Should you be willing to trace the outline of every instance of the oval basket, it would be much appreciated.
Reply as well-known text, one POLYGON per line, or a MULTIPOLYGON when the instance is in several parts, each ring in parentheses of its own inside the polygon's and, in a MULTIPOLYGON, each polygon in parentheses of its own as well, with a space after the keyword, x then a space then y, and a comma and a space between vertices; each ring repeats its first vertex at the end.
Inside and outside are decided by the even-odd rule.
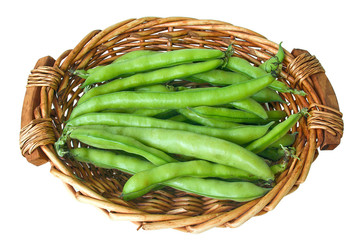
POLYGON ((305 97, 281 92, 282 97, 287 100, 288 104, 278 103, 269 105, 271 109, 283 110, 289 115, 307 106, 310 114, 306 118, 302 118, 298 125, 291 130, 299 132, 294 145, 297 151, 298 158, 291 158, 288 169, 276 178, 276 186, 262 198, 244 203, 207 198, 168 188, 151 192, 140 198, 127 202, 119 198, 123 186, 129 175, 116 170, 101 169, 89 164, 80 163, 68 158, 58 158, 53 145, 62 132, 64 124, 82 93, 80 86, 84 80, 72 74, 73 70, 108 64, 122 54, 139 49, 163 51, 185 48, 211 48, 225 50, 233 43, 234 55, 244 58, 257 66, 275 54, 278 49, 278 44, 251 30, 220 21, 178 17, 163 18, 147 17, 136 19, 130 19, 120 22, 105 29, 92 31, 72 49, 66 51, 55 60, 49 56, 39 59, 28 78, 27 89, 23 106, 20 136, 20 148, 23 155, 28 161, 38 166, 50 161, 50 172, 61 180, 79 201, 92 204, 105 212, 111 219, 133 221, 140 228, 148 230, 153 229, 171 228, 186 232, 197 233, 216 227, 237 227, 254 216, 262 215, 275 208, 284 196, 294 191, 305 181, 312 163, 318 157, 318 149, 334 149, 340 142, 343 130, 343 123, 336 96, 323 68, 317 59, 305 50, 295 49, 291 52, 285 51, 286 55, 280 80, 295 88, 307 92, 305 97))

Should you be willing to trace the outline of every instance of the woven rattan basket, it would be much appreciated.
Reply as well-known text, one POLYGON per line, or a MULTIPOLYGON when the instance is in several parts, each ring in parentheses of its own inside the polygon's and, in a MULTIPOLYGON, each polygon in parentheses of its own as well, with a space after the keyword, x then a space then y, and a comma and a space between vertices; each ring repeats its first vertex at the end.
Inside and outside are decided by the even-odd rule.
POLYGON ((72 70, 93 67, 110 63, 118 56, 134 50, 147 49, 162 51, 185 48, 210 48, 226 50, 231 42, 235 51, 234 55, 244 58, 257 66, 277 52, 278 44, 253 31, 221 21, 176 17, 165 18, 147 17, 136 19, 129 19, 111 26, 103 30, 92 31, 72 49, 66 51, 56 60, 49 56, 39 59, 28 79, 22 114, 20 138, 20 146, 23 156, 31 163, 38 166, 50 161, 50 172, 64 183, 79 201, 92 204, 105 212, 111 219, 133 221, 140 228, 148 230, 152 229, 171 228, 187 232, 196 233, 215 227, 237 227, 254 216, 262 215, 274 209, 284 196, 294 191, 305 181, 312 163, 318 157, 318 149, 334 149, 340 142, 343 130, 342 118, 334 91, 319 61, 305 50, 295 49, 291 52, 286 51, 286 56, 280 80, 294 88, 303 90, 308 94, 304 97, 287 93, 281 95, 289 104, 278 103, 270 105, 271 109, 287 111, 288 116, 306 106, 309 110, 309 116, 303 118, 293 130, 298 132, 297 138, 294 144, 299 158, 291 159, 288 169, 277 177, 275 186, 265 197, 244 203, 211 199, 168 188, 151 192, 140 198, 127 203, 119 198, 123 185, 129 176, 117 170, 101 169, 89 164, 80 163, 70 159, 58 157, 53 145, 62 132, 63 122, 67 120, 83 91, 79 86, 84 80, 72 74, 72 70))

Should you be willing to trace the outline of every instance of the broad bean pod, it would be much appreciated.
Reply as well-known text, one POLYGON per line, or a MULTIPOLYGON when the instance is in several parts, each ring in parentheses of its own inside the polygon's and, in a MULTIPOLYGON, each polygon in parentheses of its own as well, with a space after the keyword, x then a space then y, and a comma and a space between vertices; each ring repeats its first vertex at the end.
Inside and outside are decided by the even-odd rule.
POLYGON ((270 167, 274 175, 279 174, 285 171, 288 165, 288 161, 286 160, 285 160, 281 162, 273 165, 270 167))
MULTIPOLYGON (((187 78, 190 81, 204 83, 204 82, 212 84, 214 87, 221 86, 225 86, 239 83, 240 82, 248 81, 252 79, 251 77, 247 75, 240 72, 232 72, 219 69, 215 69, 210 71, 194 75, 187 78)), ((268 88, 264 88, 250 97, 260 103, 273 102, 286 102, 279 95, 275 90, 268 88)), ((278 84, 273 82, 272 85, 278 84)), ((262 71, 260 75, 265 73, 262 71)), ((279 84, 284 85, 282 83, 279 84)))
POLYGON ((251 98, 255 100, 260 103, 277 102, 285 103, 287 102, 283 99, 281 97, 276 91, 269 88, 265 88, 251 96, 251 98))
POLYGON ((308 109, 304 108, 299 112, 291 115, 284 121, 278 124, 265 135, 249 144, 246 148, 247 149, 255 153, 258 153, 264 150, 273 143, 280 139, 281 138, 288 133, 289 130, 299 121, 301 117, 307 113, 307 110, 308 109))
POLYGON ((248 98, 230 103, 230 105, 236 108, 237 109, 242 110, 249 113, 254 114, 259 117, 263 119, 267 119, 268 117, 268 115, 266 111, 262 106, 262 105, 257 102, 257 101, 250 97, 248 98))
POLYGON ((128 60, 138 58, 138 57, 151 55, 161 53, 161 52, 150 50, 144 49, 140 49, 142 50, 136 50, 129 52, 126 53, 120 56, 112 62, 115 63, 119 63, 128 60))
MULTIPOLYGON (((265 110, 260 103, 250 97, 245 99, 235 101, 228 104, 238 109, 248 112, 252 113, 264 119, 268 118, 265 110)), ((208 89, 206 88, 185 88, 181 90, 184 91, 200 91, 208 89)))
POLYGON ((124 186, 122 195, 125 200, 136 198, 144 194, 144 190, 147 191, 159 184, 162 184, 167 181, 175 178, 187 176, 204 178, 213 177, 227 179, 250 180, 256 180, 256 178, 247 172, 236 168, 201 160, 190 160, 192 161, 173 163, 169 163, 147 170, 137 173, 128 179, 124 186))
POLYGON ((258 155, 263 157, 266 159, 273 161, 277 161, 281 159, 281 158, 296 157, 295 152, 296 154, 295 148, 291 147, 273 148, 269 147, 267 148, 261 152, 258 153, 258 155))
POLYGON ((106 109, 127 108, 168 108, 177 109, 189 107, 216 105, 224 104, 247 98, 255 93, 268 86, 275 79, 270 73, 260 78, 245 82, 221 88, 211 89, 199 91, 162 92, 127 92, 127 91, 112 93, 93 97, 83 103, 76 106, 71 114, 70 119, 91 112, 98 112, 106 109))
POLYGON ((284 149, 280 148, 269 148, 269 147, 264 150, 258 153, 257 154, 262 157, 268 160, 274 161, 278 161, 279 160, 285 156, 285 152, 284 149))
POLYGON ((126 173, 133 174, 146 170, 154 168, 156 166, 150 162, 144 159, 134 156, 127 155, 119 152, 106 150, 102 149, 88 148, 75 148, 73 149, 69 149, 70 158, 71 157, 78 161, 90 163, 95 165, 95 166, 107 169, 117 169, 126 173))
POLYGON ((195 112, 189 109, 178 109, 177 111, 183 116, 187 119, 191 121, 202 125, 205 126, 217 128, 234 128, 243 126, 237 123, 227 121, 223 121, 215 119, 208 118, 201 116, 195 112))
MULTIPOLYGON (((154 84, 156 85, 152 85, 140 87, 134 89, 135 91, 154 92, 170 92, 174 91, 174 87, 172 86, 166 86, 162 84, 154 84)), ((144 108, 142 109, 136 109, 135 111, 131 112, 136 115, 152 117, 153 116, 160 114, 168 113, 174 110, 170 109, 150 109, 144 108)))
MULTIPOLYGON (((249 182, 229 182, 212 179, 205 179, 193 177, 180 177, 161 183, 164 185, 183 191, 217 199, 232 200, 242 202, 261 197, 267 193, 271 188, 263 188, 249 182)), ((147 170, 156 167, 149 162, 138 159, 135 157, 131 157, 121 154, 105 150, 86 148, 78 148, 76 149, 70 149, 70 155, 76 160, 93 164, 96 166, 112 169, 117 169, 132 174, 147 170)))
POLYGON ((297 134, 297 132, 293 133, 286 134, 282 137, 268 146, 270 148, 280 148, 290 146, 295 142, 297 134))
POLYGON ((168 120, 170 120, 178 122, 186 122, 188 120, 184 115, 178 114, 174 116, 167 119, 168 120))
POLYGON ((231 200, 239 202, 244 202, 259 198, 263 196, 271 190, 271 188, 264 188, 256 185, 250 182, 230 182, 214 179, 208 179, 189 177, 181 177, 181 178, 170 180, 164 183, 164 185, 180 190, 196 194, 215 199, 224 200, 231 200))
POLYGON ((144 73, 139 73, 128 77, 116 79, 99 86, 92 88, 81 97, 78 104, 80 104, 93 97, 105 94, 116 92, 121 90, 125 90, 141 86, 151 85, 160 83, 164 83, 171 80, 188 76, 194 74, 213 69, 219 66, 224 62, 220 59, 214 59, 206 61, 197 63, 186 64, 182 64, 166 68, 159 69, 144 73))
POLYGON ((283 111, 276 111, 278 110, 266 111, 267 118, 264 119, 252 113, 247 112, 239 110, 220 107, 200 106, 198 107, 191 108, 191 110, 203 117, 213 118, 218 120, 234 122, 239 123, 262 124, 267 123, 274 121, 278 121, 286 117, 286 113, 283 111))
POLYGON ((272 57, 260 65, 259 64, 259 68, 263 69, 264 70, 269 73, 277 69, 279 64, 281 64, 283 61, 285 57, 285 53, 283 48, 282 47, 282 43, 280 43, 279 46, 278 51, 275 56, 272 57))
MULTIPOLYGON (((250 64, 251 63, 246 60, 238 57, 230 57, 228 61, 227 60, 226 68, 233 71, 243 73, 253 78, 257 78, 262 76, 267 73, 266 71, 259 67, 254 66, 250 64)), ((303 91, 294 89, 291 88, 283 82, 276 80, 269 85, 269 89, 270 88, 279 92, 290 93, 297 94, 303 96, 307 94, 303 91)), ((281 66, 278 63, 277 67, 281 66)))
POLYGON ((80 140, 79 141, 93 147, 105 149, 116 150, 120 150, 128 152, 128 153, 137 154, 147 159, 156 165, 161 165, 170 162, 175 162, 177 161, 165 153, 155 148, 147 146, 136 140, 128 136, 118 135, 113 134, 110 132, 104 131, 100 128, 94 128, 78 127, 70 130, 69 138, 80 140))
POLYGON ((72 127, 94 125, 120 126, 131 127, 145 127, 169 129, 190 131, 196 133, 203 134, 227 140, 239 144, 245 144, 261 137, 266 134, 273 122, 271 122, 265 125, 256 125, 252 126, 248 125, 239 126, 231 128, 220 128, 201 126, 180 122, 136 115, 132 114, 112 113, 89 113, 73 119, 67 123, 66 128, 72 127))
POLYGON ((263 160, 263 159, 252 152, 245 149, 237 144, 221 139, 201 134, 186 131, 178 130, 155 128, 123 127, 104 127, 104 130, 116 134, 120 134, 134 138, 147 145, 173 154, 180 154, 221 164, 241 169, 250 173, 257 177, 266 181, 273 180, 274 177, 271 172, 267 164, 263 160))
POLYGON ((191 82, 204 83, 209 83, 215 86, 225 86, 235 84, 242 82, 251 80, 252 78, 249 76, 240 72, 235 72, 227 71, 220 69, 216 69, 196 74, 195 74, 184 79, 191 81, 191 82))
MULTIPOLYGON (((135 51, 129 52, 122 55, 115 59, 111 64, 119 63, 124 61, 136 58, 142 56, 150 55, 158 53, 159 52, 148 50, 137 50, 135 51)), ((104 67, 107 65, 100 65, 82 72, 82 76, 83 78, 87 78, 89 75, 95 71, 99 71, 99 69, 104 67)), ((75 74, 78 74, 78 71, 75 71, 75 74)))
POLYGON ((198 61, 204 61, 217 58, 223 58, 224 54, 222 51, 213 49, 182 49, 173 51, 163 52, 146 56, 142 56, 117 63, 108 65, 98 70, 93 71, 87 78, 82 87, 96 83, 107 81, 127 74, 133 74, 176 65, 198 61))

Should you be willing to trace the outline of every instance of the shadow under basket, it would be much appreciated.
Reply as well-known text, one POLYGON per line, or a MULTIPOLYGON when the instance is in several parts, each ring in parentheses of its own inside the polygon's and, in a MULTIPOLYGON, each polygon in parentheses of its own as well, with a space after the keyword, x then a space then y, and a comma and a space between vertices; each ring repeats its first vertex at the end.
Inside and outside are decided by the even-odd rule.
POLYGON ((23 105, 20 136, 20 148, 23 155, 29 162, 37 166, 50 162, 50 172, 62 181, 78 201, 91 204, 100 209, 113 220, 125 220, 134 222, 140 228, 147 230, 169 228, 192 233, 199 233, 214 227, 237 227, 254 216, 262 215, 274 209, 284 196, 294 191, 305 181, 311 166, 318 155, 318 149, 331 150, 338 146, 342 137, 343 125, 342 117, 334 91, 319 61, 306 50, 295 49, 290 52, 284 49, 286 54, 280 80, 293 88, 305 91, 308 95, 302 96, 286 93, 280 93, 281 97, 288 102, 269 104, 270 109, 283 110, 289 115, 305 107, 309 109, 309 115, 301 119, 298 125, 293 128, 291 132, 298 132, 296 140, 293 145, 299 158, 291 158, 287 169, 277 177, 275 187, 262 198, 243 203, 208 198, 176 190, 168 187, 151 192, 140 198, 127 202, 119 198, 124 184, 130 175, 117 170, 101 169, 90 164, 80 163, 68 158, 59 158, 54 149, 54 143, 61 135, 64 125, 81 95, 83 89, 79 87, 85 80, 72 74, 75 69, 87 69, 108 64, 121 55, 128 52, 141 49, 164 51, 187 48, 211 48, 225 51, 231 43, 234 49, 234 55, 245 59, 257 66, 276 54, 279 45, 251 30, 220 21, 178 17, 161 18, 153 17, 136 19, 129 19, 113 25, 103 30, 92 31, 72 49, 66 51, 56 60, 49 56, 39 59, 29 76, 23 105))

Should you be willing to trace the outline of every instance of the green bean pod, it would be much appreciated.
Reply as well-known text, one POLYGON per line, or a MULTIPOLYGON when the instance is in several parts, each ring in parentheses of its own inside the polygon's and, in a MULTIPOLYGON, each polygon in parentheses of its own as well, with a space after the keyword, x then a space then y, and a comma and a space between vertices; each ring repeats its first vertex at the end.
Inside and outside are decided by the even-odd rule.
MULTIPOLYGON (((252 79, 251 77, 243 73, 239 72, 232 72, 219 69, 215 69, 210 71, 197 74, 186 78, 188 80, 194 82, 205 83, 203 82, 209 83, 215 86, 225 86, 239 83, 240 82, 248 81, 252 79)), ((285 102, 273 89, 265 88, 252 96, 252 98, 261 103, 268 102, 285 102)), ((270 85, 274 88, 275 86, 277 90, 288 91, 288 89, 284 89, 284 83, 277 83, 280 81, 275 81, 270 85)), ((249 110, 252 108, 246 108, 245 110, 249 110)), ((262 75, 265 72, 261 72, 262 75)))
POLYGON ((305 108, 299 112, 295 114, 290 115, 286 120, 278 124, 265 135, 249 144, 246 148, 247 149, 255 153, 258 153, 264 150, 273 143, 277 141, 281 138, 288 133, 288 132, 300 119, 303 115, 307 113, 307 109, 305 108))
MULTIPOLYGON (((254 184, 246 182, 228 182, 212 179, 204 179, 193 177, 180 177, 175 179, 169 180, 162 184, 183 191, 198 194, 207 197, 211 197, 215 199, 224 199, 242 202, 243 201, 248 201, 265 195, 270 189, 268 188, 261 188, 254 184)), ((86 148, 79 148, 75 149, 70 149, 70 154, 75 160, 88 163, 94 164, 95 166, 112 169, 117 169, 132 174, 151 169, 155 167, 152 163, 139 159, 136 157, 126 155, 105 150, 86 148)))
MULTIPOLYGON (((156 84, 154 85, 144 86, 136 88, 135 87, 135 91, 154 92, 170 92, 174 91, 174 87, 170 86, 166 86, 161 84, 156 84)), ((136 109, 135 111, 131 112, 136 115, 152 117, 160 114, 166 114, 174 110, 170 109, 150 109, 144 108, 142 109, 136 109)))
POLYGON ((179 122, 186 122, 188 120, 184 115, 178 114, 174 116, 167 119, 168 120, 179 122))
POLYGON ((161 53, 157 51, 148 50, 144 49, 140 50, 137 50, 129 52, 126 53, 120 56, 115 60, 114 59, 113 63, 119 63, 128 60, 137 58, 142 56, 146 56, 161 53))
POLYGON ((147 109, 141 108, 143 109, 138 109, 133 112, 134 115, 144 116, 148 117, 152 117, 161 114, 167 114, 172 111, 174 110, 170 109, 147 109))
POLYGON ((218 120, 235 122, 240 123, 261 124, 268 123, 274 121, 278 121, 284 118, 287 114, 283 111, 275 111, 277 110, 270 111, 266 111, 267 117, 264 119, 255 114, 239 110, 220 107, 198 106, 200 107, 191 108, 191 110, 195 112, 201 116, 210 118, 214 118, 218 120))
MULTIPOLYGON (((136 58, 142 56, 150 55, 158 53, 159 52, 148 50, 138 50, 130 52, 124 54, 120 56, 111 63, 112 64, 119 63, 128 60, 136 58)), ((88 71, 80 70, 75 71, 75 74, 78 75, 80 73, 84 74, 80 77, 84 78, 87 78, 89 75, 90 74, 96 71, 99 71, 99 69, 104 67, 107 65, 101 65, 93 68, 86 70, 88 71)))
POLYGON ((185 79, 193 82, 204 83, 209 83, 215 86, 225 86, 235 84, 242 82, 252 80, 250 79, 252 78, 247 75, 240 72, 232 72, 219 69, 216 69, 196 74, 192 75, 185 79))
POLYGON ((277 102, 286 103, 286 101, 281 98, 281 97, 276 91, 269 88, 265 88, 251 96, 251 98, 260 103, 277 102))
POLYGON ((239 202, 244 202, 252 200, 263 196, 272 189, 260 187, 250 182, 230 182, 214 179, 208 179, 189 177, 181 177, 181 178, 170 180, 164 183, 164 185, 169 186, 176 189, 188 192, 211 198, 222 200, 231 200, 239 202))
POLYGON ((95 96, 116 92, 122 90, 130 89, 136 87, 164 83, 171 80, 188 76, 194 74, 213 69, 219 66, 224 62, 220 59, 214 59, 203 62, 187 64, 183 64, 171 67, 159 69, 144 73, 140 73, 123 78, 116 79, 112 81, 96 87, 92 88, 81 97, 78 104, 80 104, 91 98, 95 96))
POLYGON ((275 164, 270 167, 274 175, 279 174, 285 171, 288 165, 288 163, 289 162, 285 161, 277 164, 275 164))
POLYGON ((268 116, 265 109, 262 106, 262 105, 252 98, 249 98, 245 99, 237 101, 230 103, 230 105, 240 110, 242 110, 246 112, 254 114, 258 116, 263 119, 267 119, 268 117, 268 116))
POLYGON ((153 168, 157 166, 146 160, 143 160, 137 157, 123 154, 124 153, 118 153, 114 151, 110 151, 101 149, 87 148, 76 148, 74 149, 70 149, 69 152, 71 157, 78 161, 83 162, 94 164, 95 166, 107 169, 117 169, 126 173, 133 174, 146 170, 153 168))
MULTIPOLYGON (((230 105, 238 109, 248 112, 252 113, 264 119, 268 118, 265 110, 260 103, 250 97, 248 98, 232 102, 230 105)), ((192 88, 190 89, 186 88, 181 91, 200 91, 208 89, 206 88, 192 88)))
POLYGON ((162 92, 127 92, 125 91, 101 95, 93 97, 74 108, 72 113, 69 119, 91 112, 98 112, 106 109, 127 108, 162 108, 177 109, 189 107, 216 105, 224 104, 247 98, 255 93, 268 86, 275 79, 270 73, 260 78, 245 82, 221 88, 211 89, 199 91, 162 92))
POLYGON ((269 147, 264 150, 258 153, 257 154, 262 157, 269 160, 273 161, 277 161, 284 157, 285 156, 285 152, 284 149, 280 148, 269 148, 269 147))
POLYGON ((132 59, 113 64, 108 65, 93 72, 89 75, 83 85, 84 86, 113 79, 127 74, 133 74, 171 66, 176 65, 198 61, 204 61, 216 58, 220 58, 224 57, 224 53, 222 51, 213 49, 181 49, 181 50, 162 52, 161 53, 144 56, 142 56, 132 59))
POLYGON ((201 116, 195 112, 189 109, 178 109, 177 111, 183 116, 189 120, 196 123, 200 124, 204 126, 212 127, 217 128, 235 128, 241 126, 240 124, 227 121, 223 121, 215 119, 208 118, 201 116))
POLYGON ((155 84, 153 85, 149 85, 138 87, 137 86, 134 90, 136 91, 151 92, 171 92, 175 91, 175 87, 168 85, 159 84, 155 84))
POLYGON ((290 146, 295 142, 297 134, 297 132, 289 134, 286 134, 282 137, 268 146, 270 148, 280 148, 290 146))
POLYGON ((250 173, 259 178, 267 181, 269 180, 273 180, 273 176, 267 164, 263 160, 262 158, 240 146, 237 144, 221 139, 201 134, 186 131, 178 130, 155 128, 122 127, 104 127, 105 131, 109 131, 115 134, 120 134, 132 137, 147 145, 169 153, 180 154, 210 161, 241 169, 250 173))
POLYGON ((264 70, 269 73, 277 69, 279 64, 281 64, 283 61, 285 57, 285 53, 283 48, 282 47, 282 43, 280 43, 279 46, 278 51, 275 56, 272 57, 260 65, 259 68, 263 69, 264 70))
POLYGON ((266 71, 262 69, 252 65, 250 62, 245 59, 238 57, 230 57, 227 62, 226 67, 228 69, 232 71, 237 72, 242 74, 246 74, 248 76, 252 78, 257 78, 266 74, 266 71))
POLYGON ((180 130, 190 131, 196 133, 203 134, 227 140, 239 144, 245 144, 261 137, 265 134, 273 123, 273 121, 265 125, 260 125, 252 126, 246 125, 223 129, 224 128, 218 128, 194 125, 186 123, 154 118, 130 114, 112 113, 89 113, 73 119, 67 123, 66 128, 73 127, 91 125, 123 126, 128 127, 147 127, 180 130))
POLYGON ((170 162, 175 162, 177 161, 165 153, 159 150, 145 145, 135 139, 128 136, 116 135, 106 131, 103 131, 100 127, 99 129, 82 127, 78 127, 70 130, 70 138, 79 140, 81 142, 93 147, 105 149, 116 150, 120 150, 128 152, 128 153, 137 154, 144 157, 156 165, 161 165, 170 162))
POLYGON ((203 160, 190 160, 192 161, 165 164, 148 170, 137 173, 128 179, 124 186, 122 195, 125 200, 129 200, 140 196, 144 194, 144 190, 149 191, 153 187, 159 184, 162 184, 167 181, 173 179, 180 177, 188 176, 205 178, 208 177, 213 177, 227 179, 257 180, 256 178, 247 172, 236 168, 230 167, 224 165, 211 163, 203 160))
MULTIPOLYGON (((247 60, 237 57, 230 57, 227 63, 226 68, 235 72, 239 72, 245 74, 246 74, 252 78, 257 78, 262 76, 267 73, 264 69, 251 65, 247 60)), ((269 88, 281 92, 285 92, 302 95, 303 96, 307 94, 304 91, 293 89, 288 86, 284 83, 280 81, 276 80, 269 85, 269 88)), ((277 64, 273 64, 272 66, 268 65, 267 68, 273 69, 277 69, 274 71, 278 71, 278 68, 282 65, 277 64)))

